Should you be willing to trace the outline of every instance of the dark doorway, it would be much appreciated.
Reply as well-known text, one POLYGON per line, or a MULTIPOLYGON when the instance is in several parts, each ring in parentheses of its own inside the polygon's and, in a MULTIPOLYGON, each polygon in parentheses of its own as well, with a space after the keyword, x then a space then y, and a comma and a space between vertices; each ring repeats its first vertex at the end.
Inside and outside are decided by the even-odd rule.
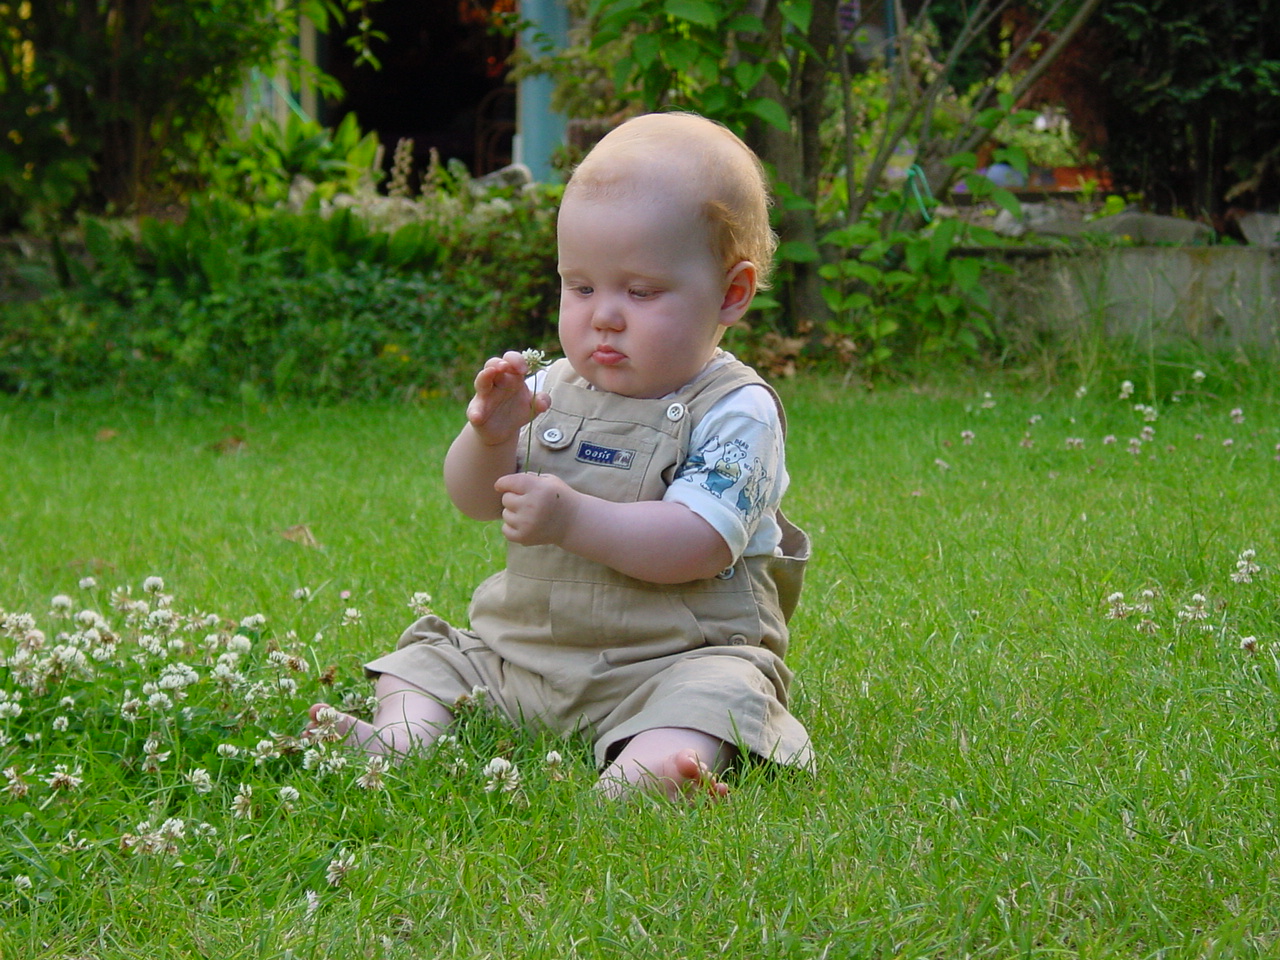
POLYGON ((343 35, 330 35, 325 47, 326 69, 342 83, 346 96, 340 101, 326 106, 323 119, 328 126, 338 123, 348 112, 354 112, 362 130, 375 132, 385 147, 384 168, 389 169, 396 144, 404 137, 414 142, 414 170, 423 171, 434 148, 443 160, 459 159, 476 177, 511 163, 515 116, 515 91, 507 82, 508 62, 514 42, 493 29, 494 14, 514 7, 513 0, 380 0, 368 7, 375 28, 388 39, 374 41, 372 49, 381 62, 381 70, 366 64, 354 65, 354 53, 343 35))

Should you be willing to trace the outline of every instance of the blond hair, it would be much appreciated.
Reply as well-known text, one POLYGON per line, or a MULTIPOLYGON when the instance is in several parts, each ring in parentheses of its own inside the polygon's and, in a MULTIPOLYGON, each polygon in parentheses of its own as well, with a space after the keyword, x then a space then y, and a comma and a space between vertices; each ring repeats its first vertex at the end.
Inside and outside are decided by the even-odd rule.
POLYGON ((758 289, 767 287, 778 239, 769 225, 770 196, 766 174, 758 157, 737 135, 719 123, 692 113, 645 114, 627 121, 607 134, 575 169, 565 189, 565 199, 579 193, 590 198, 612 198, 650 189, 683 190, 697 200, 706 222, 714 252, 727 269, 746 259, 756 267, 758 289))

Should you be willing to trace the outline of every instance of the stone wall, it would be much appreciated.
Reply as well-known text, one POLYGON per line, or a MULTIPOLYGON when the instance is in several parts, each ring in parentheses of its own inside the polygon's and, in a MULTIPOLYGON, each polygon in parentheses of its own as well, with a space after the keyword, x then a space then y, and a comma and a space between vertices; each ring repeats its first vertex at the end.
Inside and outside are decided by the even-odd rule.
POLYGON ((1069 250, 1025 249, 1005 258, 1014 272, 995 276, 989 283, 998 329, 1015 340, 1026 335, 1066 335, 1091 332, 1148 342, 1191 341, 1211 350, 1242 349, 1254 354, 1280 349, 1280 249, 1248 246, 1138 247, 1069 250))

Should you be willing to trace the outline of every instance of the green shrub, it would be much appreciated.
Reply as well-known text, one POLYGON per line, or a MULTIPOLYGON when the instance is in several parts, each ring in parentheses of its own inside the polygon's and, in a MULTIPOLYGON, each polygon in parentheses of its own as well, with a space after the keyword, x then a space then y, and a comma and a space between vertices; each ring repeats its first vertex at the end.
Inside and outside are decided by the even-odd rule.
MULTIPOLYGON (((237 285, 186 296, 166 282, 138 292, 127 303, 103 298, 92 302, 73 290, 25 304, 8 304, 0 315, 0 390, 31 395, 65 394, 90 389, 106 389, 116 395, 229 396, 241 395, 329 399, 416 396, 449 388, 481 359, 457 319, 466 295, 434 278, 419 275, 397 276, 382 266, 362 264, 315 272, 305 277, 249 276, 237 285)), ((492 301, 469 303, 471 315, 486 316, 492 301)))

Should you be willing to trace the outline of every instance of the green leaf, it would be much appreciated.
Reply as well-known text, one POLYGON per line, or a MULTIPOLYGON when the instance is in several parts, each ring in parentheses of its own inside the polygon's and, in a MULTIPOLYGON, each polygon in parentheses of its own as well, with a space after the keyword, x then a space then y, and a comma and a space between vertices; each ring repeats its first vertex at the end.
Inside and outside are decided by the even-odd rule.
POLYGON ((720 23, 715 6, 705 0, 666 0, 662 7, 666 13, 677 19, 694 23, 714 29, 720 23))
POLYGON ((697 61, 701 53, 699 46, 692 41, 682 37, 671 39, 664 45, 665 61, 670 67, 678 71, 688 73, 697 61))
POLYGON ((661 39, 657 34, 645 33, 639 35, 635 38, 631 48, 631 58, 642 68, 647 68, 653 64, 660 54, 661 46, 661 39))
POLYGON ((807 34, 812 18, 813 8, 811 0, 783 0, 779 5, 779 9, 784 18, 803 34, 807 34))
POLYGON ((790 117, 779 102, 766 98, 756 98, 746 103, 746 110, 760 119, 786 134, 791 131, 790 117))
POLYGON ((818 251, 814 245, 806 241, 791 240, 780 243, 777 253, 778 258, 785 262, 813 262, 819 259, 818 251))
POLYGON ((974 118, 974 122, 980 127, 984 129, 991 130, 995 129, 1005 118, 1007 111, 1001 108, 991 107, 982 111, 974 118))
POLYGON ((747 93, 754 89, 764 75, 766 69, 764 64, 741 62, 734 66, 733 75, 735 84, 742 92, 747 93))
POLYGON ((747 14, 741 14, 736 16, 723 25, 723 29, 727 32, 753 34, 763 33, 765 28, 762 20, 758 16, 747 14))
POLYGON ((997 187, 991 191, 991 199, 1017 219, 1022 217, 1022 209, 1021 204, 1015 195, 1005 188, 997 187))

